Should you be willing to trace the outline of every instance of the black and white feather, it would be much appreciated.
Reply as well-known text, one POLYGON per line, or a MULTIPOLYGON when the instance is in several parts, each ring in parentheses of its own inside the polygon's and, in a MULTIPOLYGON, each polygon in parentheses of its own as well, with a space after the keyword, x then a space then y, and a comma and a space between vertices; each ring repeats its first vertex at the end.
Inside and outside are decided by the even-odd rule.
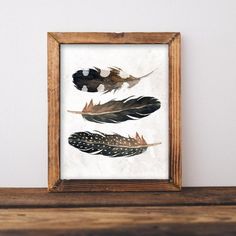
POLYGON ((152 71, 147 74, 140 77, 135 77, 129 74, 128 74, 121 69, 117 67, 109 67, 109 68, 105 70, 99 69, 101 68, 93 67, 95 68, 91 68, 80 70, 79 70, 75 73, 72 75, 74 84, 77 89, 82 91, 89 92, 102 92, 106 93, 114 90, 115 91, 121 88, 124 83, 128 83, 128 88, 130 88, 136 85, 142 78, 146 77, 152 73, 154 71, 152 71))
POLYGON ((71 135, 68 139, 69 144, 83 152, 95 155, 100 155, 112 157, 122 157, 126 156, 128 157, 138 155, 146 151, 148 147, 153 146, 160 144, 161 143, 147 144, 143 137, 136 133, 136 136, 133 138, 129 137, 125 137, 118 134, 111 134, 113 135, 103 133, 97 131, 96 133, 86 132, 77 132, 71 135))

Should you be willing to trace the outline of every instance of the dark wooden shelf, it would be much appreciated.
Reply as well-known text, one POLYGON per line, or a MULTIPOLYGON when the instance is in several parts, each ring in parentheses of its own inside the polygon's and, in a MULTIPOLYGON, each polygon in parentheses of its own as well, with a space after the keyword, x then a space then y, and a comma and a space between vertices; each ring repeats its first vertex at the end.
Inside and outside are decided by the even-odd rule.
POLYGON ((236 235, 236 188, 228 188, 183 188, 182 192, 142 193, 47 193, 47 189, 0 189, 0 235, 110 235, 199 235, 236 235))
POLYGON ((223 187, 201 188, 198 187, 194 188, 183 188, 181 192, 165 192, 127 193, 95 193, 97 192, 89 193, 48 193, 46 189, 40 188, 14 188, 4 188, 0 189, 0 208, 19 208, 23 207, 32 208, 41 208, 43 207, 47 208, 62 207, 66 208, 77 207, 94 207, 111 206, 109 207, 118 206, 188 206, 221 205, 236 205, 236 187, 223 187))

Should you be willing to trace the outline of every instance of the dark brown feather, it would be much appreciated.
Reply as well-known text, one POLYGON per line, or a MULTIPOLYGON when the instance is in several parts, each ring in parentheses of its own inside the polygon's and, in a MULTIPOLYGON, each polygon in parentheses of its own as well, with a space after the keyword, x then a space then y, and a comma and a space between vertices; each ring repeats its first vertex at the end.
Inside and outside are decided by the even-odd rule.
POLYGON ((67 111, 72 113, 81 114, 85 119, 93 122, 102 123, 116 123, 143 118, 149 115, 157 110, 162 106, 159 100, 153 97, 139 97, 137 98, 127 98, 119 101, 115 100, 108 101, 107 103, 101 104, 99 103, 94 106, 92 99, 89 104, 86 104, 82 111, 67 111))

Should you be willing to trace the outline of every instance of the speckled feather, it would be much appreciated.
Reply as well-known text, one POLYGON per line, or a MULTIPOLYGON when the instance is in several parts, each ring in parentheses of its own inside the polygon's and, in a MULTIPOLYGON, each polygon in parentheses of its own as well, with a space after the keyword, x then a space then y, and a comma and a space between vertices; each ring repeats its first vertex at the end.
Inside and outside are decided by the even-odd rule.
POLYGON ((128 137, 124 137, 118 134, 114 134, 110 135, 99 132, 95 133, 87 132, 76 132, 70 136, 68 140, 69 144, 83 152, 95 155, 102 155, 112 157, 119 157, 126 156, 128 157, 138 155, 146 151, 148 147, 156 145, 161 143, 147 144, 143 137, 137 133, 135 138, 128 137))
POLYGON ((115 100, 108 101, 107 103, 94 105, 92 99, 89 104, 86 104, 82 111, 67 111, 73 113, 80 114, 87 120, 98 123, 118 123, 123 122, 129 120, 133 120, 143 118, 149 115, 154 112, 160 108, 161 104, 159 100, 153 97, 140 97, 131 99, 130 97, 119 101, 115 100))
POLYGON ((143 76, 139 77, 135 77, 131 75, 128 74, 121 69, 116 67, 111 67, 106 70, 103 70, 99 68, 95 67, 94 68, 90 68, 85 70, 78 70, 77 72, 72 75, 73 79, 73 82, 75 86, 78 90, 89 92, 102 92, 106 93, 112 91, 112 90, 116 91, 116 90, 120 89, 125 82, 128 83, 128 87, 130 88, 136 85, 140 80, 140 79, 145 77, 151 74, 153 71, 143 76))

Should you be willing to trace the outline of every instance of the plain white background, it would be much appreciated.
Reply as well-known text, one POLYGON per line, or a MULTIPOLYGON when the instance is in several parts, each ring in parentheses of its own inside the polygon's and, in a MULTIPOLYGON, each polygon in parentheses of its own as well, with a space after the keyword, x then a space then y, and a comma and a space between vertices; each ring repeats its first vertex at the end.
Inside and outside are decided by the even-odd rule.
POLYGON ((0 187, 43 187, 47 186, 47 31, 112 31, 116 32, 129 31, 179 31, 182 35, 182 111, 183 145, 183 186, 224 186, 236 185, 236 113, 235 109, 236 99, 236 26, 236 1, 232 0, 121 0, 35 0, 0 0, 0 104, 1 111, 0 120, 0 187))

